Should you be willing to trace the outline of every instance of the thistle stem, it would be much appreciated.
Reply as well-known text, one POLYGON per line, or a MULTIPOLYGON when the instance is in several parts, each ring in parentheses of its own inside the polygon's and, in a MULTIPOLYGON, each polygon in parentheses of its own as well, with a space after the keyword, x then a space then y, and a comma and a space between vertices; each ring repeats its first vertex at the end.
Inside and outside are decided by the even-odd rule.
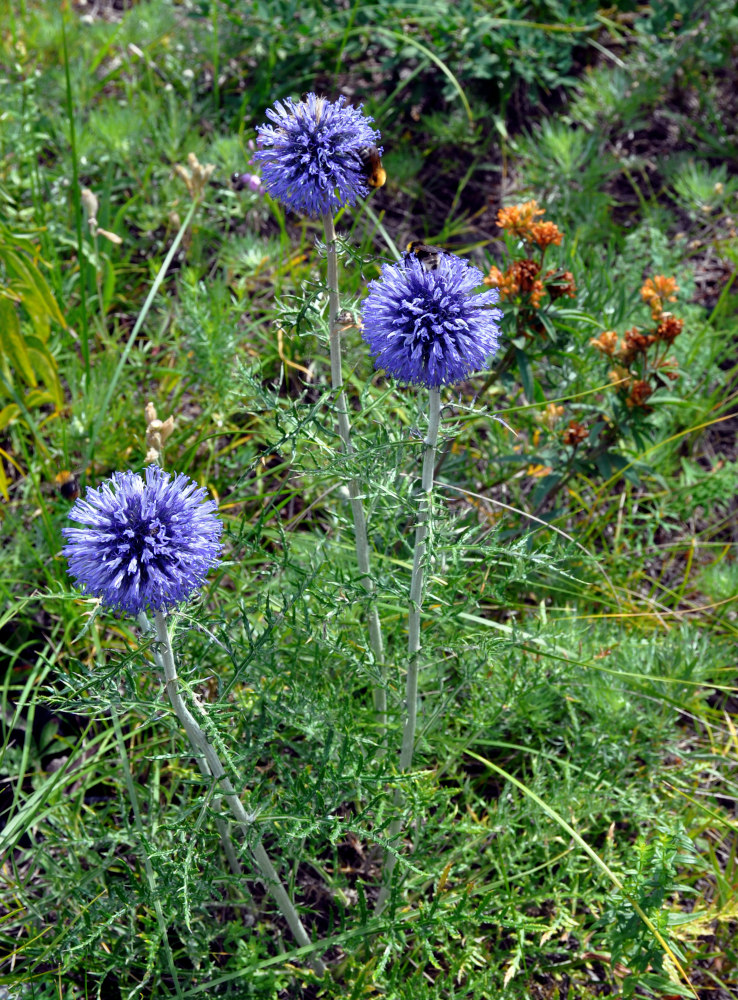
MULTIPOLYGON (((228 822, 221 816, 216 816, 215 820, 222 846, 232 872, 237 877, 243 878, 243 871, 234 847, 228 822)), ((139 625, 144 633, 151 633, 153 628, 145 613, 141 612, 138 616, 139 625)), ((210 770, 203 757, 197 756, 196 762, 202 775, 207 778, 212 777, 210 770)), ((160 670, 164 672, 164 662, 158 644, 152 650, 154 659, 160 670)), ((255 915, 256 907, 250 892, 246 886, 243 887, 249 905, 255 915)), ((221 796, 216 796, 213 800, 213 806, 216 811, 220 808, 221 796)))
MULTIPOLYGON (((253 823, 253 817, 249 816, 228 777, 217 753, 185 703, 180 692, 178 675, 169 632, 164 614, 158 610, 155 614, 155 627, 159 645, 157 658, 163 670, 166 690, 173 708, 193 748, 202 756, 209 772, 217 782, 245 839, 249 828, 253 823)), ((265 886, 272 896, 280 912, 287 922, 294 937, 300 947, 311 946, 311 941, 290 898, 279 877, 260 839, 256 839, 250 846, 253 861, 265 886)), ((317 975, 324 976, 325 966, 320 958, 315 957, 310 962, 317 975)))
MULTIPOLYGON (((368 624, 370 644, 377 667, 382 671, 380 685, 373 687, 373 702, 381 732, 385 731, 387 704, 383 665, 384 656, 382 632, 375 596, 375 584, 370 572, 369 548, 366 518, 358 479, 352 477, 348 484, 350 503, 354 523, 356 556, 362 585, 369 597, 368 624)), ((354 450, 351 441, 351 429, 348 408, 343 386, 340 334, 337 321, 339 309, 337 256, 336 251, 336 236, 333 218, 327 214, 322 216, 324 228, 327 252, 327 278, 329 301, 329 317, 331 376, 332 387, 336 394, 336 405, 338 428, 346 456, 352 455, 354 450)))
MULTIPOLYGON (((408 664, 406 678, 406 715, 399 761, 399 770, 404 773, 412 768, 417 717, 417 698, 420 642, 420 631, 427 532, 431 506, 435 459, 440 420, 440 390, 432 387, 429 391, 429 417, 427 434, 425 438, 421 485, 418 501, 418 513, 416 525, 414 555, 409 600, 408 627, 408 664)), ((389 894, 391 879, 396 864, 397 856, 390 852, 385 853, 384 880, 375 908, 375 916, 382 912, 389 894)), ((402 802, 402 793, 398 787, 394 796, 394 806, 398 813, 390 825, 389 840, 395 839, 401 831, 402 818, 399 812, 402 802)))

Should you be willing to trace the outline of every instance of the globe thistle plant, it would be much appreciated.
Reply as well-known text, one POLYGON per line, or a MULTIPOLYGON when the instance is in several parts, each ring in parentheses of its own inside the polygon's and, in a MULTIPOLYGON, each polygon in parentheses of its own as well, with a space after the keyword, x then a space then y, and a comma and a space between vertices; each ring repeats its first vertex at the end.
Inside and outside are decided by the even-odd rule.
MULTIPOLYGON (((413 564, 409 596, 408 627, 408 660, 405 689, 405 716, 398 769, 404 773, 412 767, 417 715, 419 657, 421 646, 421 625, 426 547, 441 410, 440 388, 460 381, 483 366, 498 348, 501 311, 494 307, 499 297, 496 291, 473 294, 483 280, 483 273, 458 257, 424 248, 421 258, 411 251, 399 264, 384 264, 379 280, 371 282, 363 310, 363 337, 376 356, 375 366, 403 382, 424 385, 429 389, 428 427, 424 443, 421 485, 418 497, 413 564)), ((374 911, 380 914, 386 903, 397 854, 393 851, 385 854, 384 882, 374 911)), ((400 833, 402 794, 398 787, 394 802, 397 813, 388 830, 391 841, 400 833)))
MULTIPOLYGON (((202 585, 209 569, 220 559, 222 523, 217 517, 215 502, 206 498, 206 491, 184 474, 170 475, 154 463, 146 468, 144 478, 130 471, 115 474, 97 489, 88 489, 84 499, 78 499, 68 516, 85 527, 61 529, 68 543, 63 550, 68 559, 70 574, 86 593, 99 597, 107 607, 136 616, 144 632, 152 631, 145 611, 153 611, 156 642, 152 653, 164 676, 165 688, 173 708, 195 752, 201 773, 219 787, 245 839, 253 818, 247 812, 215 748, 182 696, 170 631, 165 615, 167 609, 185 600, 202 585)), ((300 946, 309 946, 310 938, 260 838, 251 836, 250 852, 255 866, 300 946)), ((319 957, 312 958, 313 967, 321 976, 325 968, 319 957)), ((238 870, 236 854, 227 849, 232 866, 238 870)), ((221 836, 227 838, 227 826, 219 820, 221 836)), ((156 416, 148 413, 150 428, 156 416)))
POLYGON ((263 190, 296 212, 314 218, 333 213, 345 205, 353 205, 359 196, 365 196, 369 191, 361 158, 361 150, 379 142, 379 132, 370 125, 371 119, 358 108, 347 105, 344 95, 332 102, 311 92, 304 101, 296 102, 290 98, 277 102, 265 112, 269 122, 257 127, 259 148, 252 159, 261 164, 263 190))
POLYGON ((498 347, 501 310, 492 307, 499 301, 499 293, 495 290, 473 294, 484 278, 483 273, 462 259, 450 254, 439 253, 431 270, 412 253, 399 263, 383 265, 380 279, 370 282, 368 295, 363 306, 363 337, 375 357, 375 367, 402 382, 420 384, 434 389, 461 381, 473 372, 482 368, 498 347))
POLYGON ((146 610, 161 611, 180 603, 201 587, 210 568, 218 561, 222 547, 219 541, 222 529, 214 501, 206 499, 206 491, 184 474, 172 476, 156 465, 149 465, 143 477, 130 471, 115 474, 98 488, 89 488, 84 499, 77 499, 68 516, 85 527, 66 527, 61 530, 68 543, 63 550, 68 560, 70 575, 86 594, 98 597, 111 609, 136 616, 146 610))
MULTIPOLYGON (((257 129, 260 148, 251 158, 261 166, 262 189, 294 211, 314 218, 321 217, 325 233, 327 264, 327 286, 329 305, 329 341, 332 387, 334 391, 337 422, 344 452, 352 454, 350 419, 343 386, 340 332, 337 323, 339 304, 337 252, 333 215, 339 209, 368 194, 370 185, 368 174, 375 170, 381 149, 376 148, 381 134, 369 124, 372 120, 359 108, 350 107, 343 96, 332 102, 311 92, 303 102, 296 102, 290 98, 277 102, 266 113, 269 121, 257 129)), ((357 559, 362 585, 369 595, 373 595, 374 585, 370 574, 367 524, 358 480, 351 479, 349 486, 357 559)), ((381 663, 384 655, 379 616, 373 601, 368 610, 370 642, 376 662, 381 663)), ((382 726, 386 704, 383 688, 374 688, 374 702, 382 726)), ((383 185, 385 174, 380 164, 381 174, 372 175, 371 187, 383 185)))

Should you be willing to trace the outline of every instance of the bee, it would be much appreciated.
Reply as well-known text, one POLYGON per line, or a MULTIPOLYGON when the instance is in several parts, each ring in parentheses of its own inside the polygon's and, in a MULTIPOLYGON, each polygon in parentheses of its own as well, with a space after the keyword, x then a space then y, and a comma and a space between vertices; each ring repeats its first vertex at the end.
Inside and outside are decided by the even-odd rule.
POLYGON ((342 332, 357 326, 357 322, 353 314, 349 311, 344 309, 339 312, 336 318, 336 326, 342 332))
POLYGON ((382 163, 379 151, 376 146, 363 146, 358 151, 358 156, 369 187, 375 189, 381 188, 385 184, 387 175, 382 163))
POLYGON ((236 171, 232 174, 230 178, 231 185, 235 191, 242 191, 247 187, 249 174, 236 171))
POLYGON ((255 192, 261 191, 261 179, 258 174, 253 174, 238 172, 234 172, 231 176, 230 180, 232 188, 237 192, 248 190, 255 192))
POLYGON ((411 241, 407 246, 405 253, 405 260, 407 261, 411 255, 416 257, 423 266, 426 271, 433 271, 438 269, 441 257, 441 255, 444 251, 436 247, 425 244, 420 241, 411 241))
POLYGON ((67 470, 63 470, 57 474, 55 478, 60 494, 65 500, 72 501, 76 500, 80 494, 79 484, 75 475, 67 470))

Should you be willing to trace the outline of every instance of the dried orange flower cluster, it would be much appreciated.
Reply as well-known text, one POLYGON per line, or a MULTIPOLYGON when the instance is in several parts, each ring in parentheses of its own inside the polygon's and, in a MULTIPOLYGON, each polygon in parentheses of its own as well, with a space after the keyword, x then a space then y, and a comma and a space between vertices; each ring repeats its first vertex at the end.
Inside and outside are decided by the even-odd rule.
POLYGON ((520 236, 524 238, 529 231, 531 226, 535 224, 536 217, 544 215, 546 210, 540 208, 534 199, 520 204, 499 209, 497 217, 497 225, 501 228, 508 230, 511 234, 520 236))
POLYGON ((576 448, 583 441, 588 437, 588 430, 582 424, 575 420, 571 420, 568 427, 563 434, 563 444, 576 448))
POLYGON ((491 267, 488 276, 483 280, 487 285, 499 289, 501 300, 509 300, 520 296, 535 310, 540 308, 544 295, 548 294, 552 302, 563 296, 575 297, 576 291, 573 275, 568 271, 549 270, 541 277, 543 257, 548 246, 561 244, 563 234, 554 223, 537 221, 544 213, 535 200, 530 201, 498 210, 497 225, 512 235, 521 238, 526 244, 529 255, 535 246, 541 251, 539 260, 534 260, 529 256, 513 262, 504 273, 495 266, 491 267))
POLYGON ((646 279, 640 293, 643 300, 650 305, 653 320, 659 320, 664 313, 664 303, 676 301, 676 293, 679 289, 675 278, 656 275, 654 277, 646 279))
POLYGON ((542 249, 550 245, 560 245, 564 235, 553 222, 542 222, 532 226, 530 230, 530 242, 534 243, 542 249))
POLYGON ((636 326, 626 331, 621 340, 615 331, 606 331, 589 341, 601 354, 618 362, 609 373, 610 380, 626 398, 626 404, 632 408, 640 408, 649 411, 653 408, 646 405, 648 399, 663 380, 675 381, 679 376, 676 359, 665 357, 665 353, 683 329, 684 322, 663 309, 666 303, 676 301, 676 292, 680 289, 673 277, 656 275, 645 281, 640 291, 642 299, 649 305, 655 326, 650 332, 642 332, 636 326), (651 347, 655 348, 649 357, 649 351, 651 347))
POLYGON ((522 239, 527 243, 536 245, 543 249, 551 244, 560 245, 564 235, 553 222, 537 222, 537 217, 545 215, 545 210, 539 207, 535 199, 520 204, 500 209, 497 216, 497 226, 522 239))
POLYGON ((510 299, 520 294, 529 296, 531 305, 537 310, 546 291, 542 281, 538 277, 540 270, 540 265, 529 259, 514 262, 503 274, 496 266, 491 267, 489 274, 484 280, 485 284, 499 289, 501 300, 510 299))

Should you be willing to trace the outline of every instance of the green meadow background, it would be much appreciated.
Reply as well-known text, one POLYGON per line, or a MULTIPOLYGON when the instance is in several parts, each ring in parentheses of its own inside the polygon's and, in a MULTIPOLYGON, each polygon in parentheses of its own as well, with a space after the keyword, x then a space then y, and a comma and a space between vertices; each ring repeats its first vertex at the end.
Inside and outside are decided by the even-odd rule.
POLYGON ((368 2, 205 0, 5 0, 0 5, 0 826, 0 998, 391 998, 395 1000, 587 1000, 598 997, 729 999, 738 995, 736 601, 738 167, 737 8, 727 0, 597 4, 591 0, 368 2), (225 558, 198 599, 174 616, 181 675, 194 698, 207 705, 214 738, 330 972, 320 981, 242 856, 251 899, 227 866, 212 805, 134 622, 103 612, 71 589, 61 548, 72 475, 83 492, 119 470, 144 467, 147 402, 175 422, 162 462, 210 489, 224 519, 225 558), (518 274, 531 249, 497 223, 499 209, 534 200, 564 236, 544 251, 548 290, 507 286, 501 350, 488 370, 445 392, 423 620, 419 727, 412 773, 398 776, 410 569, 427 395, 375 373, 358 326, 367 283, 417 238, 464 256, 486 273, 518 274), (381 132, 387 184, 338 218, 344 367, 356 454, 341 455, 330 389, 324 249, 320 227, 230 179, 246 172, 268 105, 309 91, 362 104, 381 132), (355 564, 346 483, 362 479, 387 662, 374 663, 365 629, 366 597, 355 564), (673 278, 664 309, 684 324, 671 345, 657 340, 623 363, 591 343, 606 334, 656 336, 646 282, 673 278), (397 786, 405 814, 390 902, 380 918, 373 915, 397 786), (372 709, 371 689, 386 685, 390 711, 386 741, 372 709), (198 189, 197 164, 213 168, 198 189))

